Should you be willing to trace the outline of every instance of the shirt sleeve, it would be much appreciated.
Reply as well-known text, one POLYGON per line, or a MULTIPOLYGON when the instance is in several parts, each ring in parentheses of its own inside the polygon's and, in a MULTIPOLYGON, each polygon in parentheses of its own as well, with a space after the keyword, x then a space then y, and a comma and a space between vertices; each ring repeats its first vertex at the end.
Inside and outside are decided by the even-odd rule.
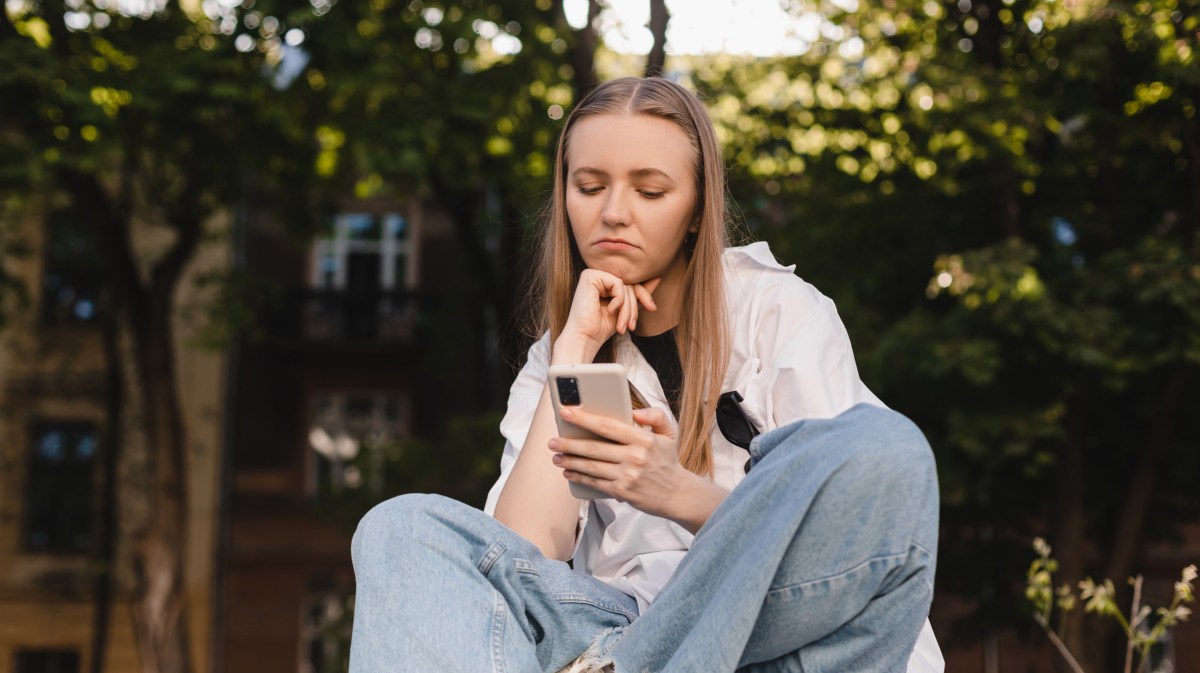
POLYGON ((500 423, 500 430, 506 441, 500 464, 500 476, 489 492, 484 509, 487 514, 494 516, 498 498, 516 462, 517 457, 523 447, 546 381, 549 359, 549 335, 547 334, 530 348, 525 364, 512 384, 505 415, 500 423))
POLYGON ((832 301, 809 284, 790 273, 771 273, 758 292, 760 306, 755 327, 757 355, 761 369, 756 384, 766 389, 763 397, 770 407, 766 410, 771 427, 778 427, 800 419, 833 417, 860 403, 885 406, 860 380, 848 334, 832 301))
POLYGON ((926 619, 906 668, 906 673, 943 673, 945 669, 945 661, 929 621, 926 619))

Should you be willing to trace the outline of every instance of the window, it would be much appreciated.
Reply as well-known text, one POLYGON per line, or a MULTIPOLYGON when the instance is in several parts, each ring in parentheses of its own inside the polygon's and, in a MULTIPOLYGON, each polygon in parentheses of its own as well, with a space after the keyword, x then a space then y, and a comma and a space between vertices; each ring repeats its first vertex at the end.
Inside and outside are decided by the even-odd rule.
POLYGON ((96 240, 95 227, 81 214, 72 209, 53 213, 47 221, 47 244, 45 250, 45 264, 42 279, 42 319, 49 324, 93 324, 97 320, 101 294, 106 280, 105 256, 96 252, 100 243, 96 240))
POLYGON ((87 423, 38 423, 33 427, 30 459, 29 478, 26 485, 24 542, 27 550, 41 552, 85 552, 90 544, 93 468, 98 439, 95 426, 87 423))
POLYGON ((403 337, 408 336, 412 315, 409 298, 403 293, 411 287, 410 232, 409 222, 403 214, 393 212, 384 214, 350 213, 339 215, 334 219, 328 236, 314 244, 311 283, 317 295, 306 311, 306 334, 311 338, 346 338, 356 340, 403 337))
POLYGON ((376 491, 380 488, 383 468, 383 448, 405 437, 407 398, 394 393, 328 393, 316 395, 313 400, 311 425, 308 437, 309 475, 309 494, 316 496, 356 489, 365 486, 376 491))
POLYGON ((312 284, 316 289, 357 291, 370 290, 400 290, 408 288, 409 222, 401 213, 376 214, 350 213, 340 215, 335 218, 328 237, 315 244, 312 284))
POLYGON ((80 656, 77 650, 17 650, 15 660, 15 673, 78 673, 80 666, 80 656))

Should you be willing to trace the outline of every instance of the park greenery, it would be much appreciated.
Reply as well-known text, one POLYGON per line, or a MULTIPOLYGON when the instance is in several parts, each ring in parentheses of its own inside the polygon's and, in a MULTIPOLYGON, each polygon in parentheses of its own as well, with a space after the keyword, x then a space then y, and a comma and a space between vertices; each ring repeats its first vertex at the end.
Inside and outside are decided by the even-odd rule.
POLYGON ((1126 641, 1123 673, 1140 673, 1149 669, 1155 648, 1163 642, 1170 630, 1189 619, 1192 610, 1186 606, 1195 601, 1193 583, 1198 577, 1195 563, 1184 568, 1178 581, 1173 582, 1169 605, 1154 608, 1142 600, 1144 577, 1140 575, 1128 581, 1133 590, 1132 604, 1127 615, 1117 603, 1115 587, 1111 578, 1098 583, 1089 577, 1078 583, 1079 595, 1068 583, 1055 587, 1053 575, 1058 569, 1058 562, 1051 557, 1051 547, 1041 538, 1035 538, 1033 546, 1037 556, 1031 564, 1027 573, 1025 594, 1034 609, 1033 617, 1074 673, 1085 673, 1076 656, 1062 641, 1067 626, 1064 618, 1083 604, 1083 611, 1112 619, 1119 625, 1126 641), (1058 626, 1054 626, 1056 611, 1058 626))
MULTIPOLYGON (((1024 622, 1026 607, 1015 585, 1034 534, 1053 538, 1063 581, 1134 576, 1149 542, 1173 540, 1179 521, 1196 517, 1200 454, 1200 313, 1200 0, 788 0, 789 12, 816 21, 805 53, 766 58, 725 55, 667 57, 664 70, 702 93, 719 128, 742 225, 835 301, 849 329, 864 379, 887 403, 917 420, 937 451, 944 504, 938 592, 968 597, 975 608, 940 638, 948 648, 1024 622)), ((139 641, 146 672, 189 671, 182 596, 184 443, 170 346, 175 293, 189 263, 205 245, 228 245, 228 213, 253 203, 299 237, 313 236, 345 197, 426 197, 449 214, 466 268, 460 299, 474 321, 462 339, 496 334, 501 361, 516 362, 526 344, 517 326, 529 232, 549 190, 551 150, 564 114, 597 77, 640 73, 648 63, 606 53, 601 35, 567 24, 560 1, 193 0, 176 3, 112 0, 7 0, 0 28, 0 248, 21 252, 21 224, 65 213, 89 242, 107 281, 107 313, 133 346, 118 347, 143 434, 153 453, 147 512, 134 546, 139 641)), ((436 469, 428 438, 391 451, 401 468, 385 468, 384 493, 443 486, 478 505, 488 482, 483 466, 500 448, 488 441, 461 441, 468 489, 436 469)), ((1067 615, 1066 645, 1091 672, 1121 658, 1098 646, 1113 636, 1111 622, 1088 623, 1079 610, 1067 615)), ((250 270, 234 268, 213 305, 212 318, 249 331, 255 311, 244 303, 272 295, 244 290, 250 270)), ((18 314, 30 292, 0 271, 1 315, 18 314)), ((493 417, 505 397, 502 388, 480 396, 468 410, 493 417)), ((368 505, 373 495, 352 494, 341 505, 347 519, 368 505)), ((487 436, 468 420, 471 438, 487 436)))

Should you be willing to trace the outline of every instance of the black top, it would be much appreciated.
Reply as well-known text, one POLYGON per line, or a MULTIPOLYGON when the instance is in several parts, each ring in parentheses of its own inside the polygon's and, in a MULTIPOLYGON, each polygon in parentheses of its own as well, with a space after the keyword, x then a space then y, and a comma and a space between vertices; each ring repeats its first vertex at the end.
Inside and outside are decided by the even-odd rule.
POLYGON ((678 419, 682 393, 682 366, 675 340, 674 329, 653 336, 639 336, 630 332, 631 339, 656 373, 667 397, 668 404, 678 419))

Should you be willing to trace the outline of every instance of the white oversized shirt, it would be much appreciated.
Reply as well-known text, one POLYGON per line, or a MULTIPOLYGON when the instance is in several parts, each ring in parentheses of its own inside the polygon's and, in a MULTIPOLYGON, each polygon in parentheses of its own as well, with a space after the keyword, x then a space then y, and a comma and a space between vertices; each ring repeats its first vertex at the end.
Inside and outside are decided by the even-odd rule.
MULTIPOLYGON (((737 390, 744 398, 740 407, 762 433, 804 418, 831 418, 859 403, 885 406, 860 380, 847 333, 832 301, 794 274, 794 266, 781 266, 764 242, 727 249, 724 255, 727 313, 731 323, 731 354, 721 392, 737 390)), ((579 533, 573 554, 574 566, 635 598, 641 611, 646 609, 671 576, 692 543, 693 535, 672 521, 645 513, 612 498, 580 502, 579 533)), ((526 363, 513 384, 501 431, 507 441, 501 460, 501 475, 489 494, 484 511, 494 516, 496 504, 525 440, 546 382, 550 348, 548 334, 530 348, 526 363)), ((629 380, 649 405, 674 418, 656 373, 626 334, 615 337, 614 359, 626 367, 629 380)), ((746 451, 729 443, 715 428, 712 437, 714 483, 731 491, 745 476, 746 451)), ((945 664, 927 619, 907 668, 909 673, 942 673, 945 664)))

